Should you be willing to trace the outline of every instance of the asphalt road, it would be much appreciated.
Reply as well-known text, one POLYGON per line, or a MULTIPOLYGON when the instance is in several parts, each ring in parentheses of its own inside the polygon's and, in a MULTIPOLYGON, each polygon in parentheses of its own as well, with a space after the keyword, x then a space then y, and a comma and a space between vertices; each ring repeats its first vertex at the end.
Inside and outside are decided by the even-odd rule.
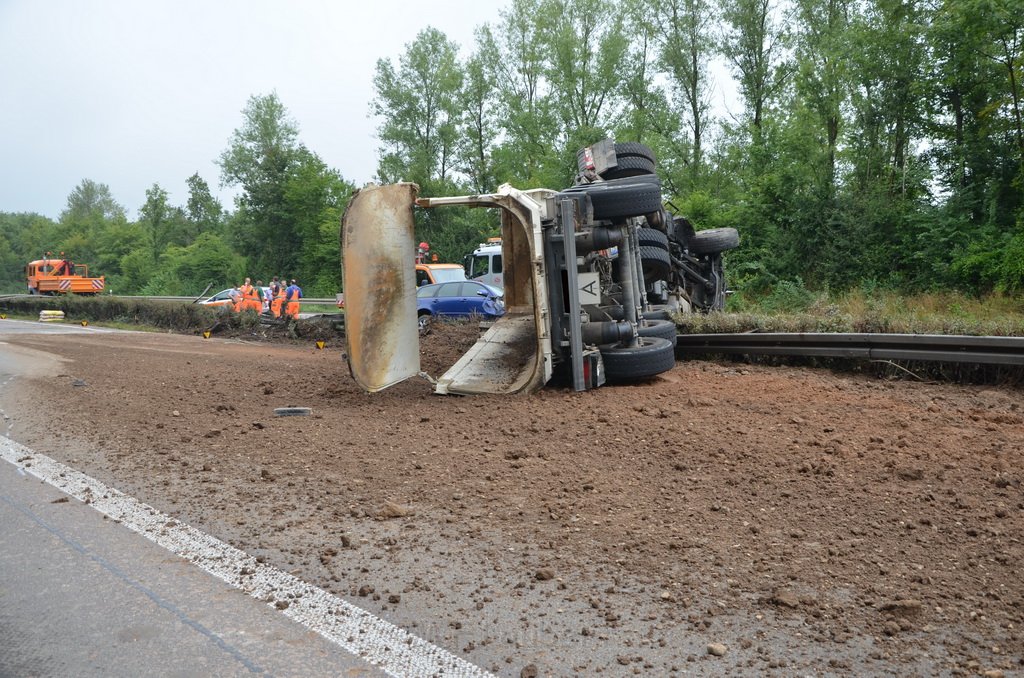
POLYGON ((277 610, 246 595, 96 512, 91 506, 74 499, 9 463, 0 462, 0 638, 0 676, 237 676, 260 675, 293 676, 349 676, 382 675, 366 663, 280 614, 277 610))
POLYGON ((14 335, 35 334, 47 335, 60 334, 99 333, 120 331, 106 328, 59 322, 45 322, 8 319, 0 320, 0 337, 10 334, 14 335))

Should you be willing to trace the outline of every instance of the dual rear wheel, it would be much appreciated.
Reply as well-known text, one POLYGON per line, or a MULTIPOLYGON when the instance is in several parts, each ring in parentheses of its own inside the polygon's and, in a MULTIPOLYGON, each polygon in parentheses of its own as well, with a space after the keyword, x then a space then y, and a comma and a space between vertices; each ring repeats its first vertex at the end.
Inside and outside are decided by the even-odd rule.
POLYGON ((670 370, 675 364, 674 346, 668 339, 658 336, 640 336, 635 346, 606 345, 599 347, 606 375, 609 382, 623 382, 652 377, 670 370))

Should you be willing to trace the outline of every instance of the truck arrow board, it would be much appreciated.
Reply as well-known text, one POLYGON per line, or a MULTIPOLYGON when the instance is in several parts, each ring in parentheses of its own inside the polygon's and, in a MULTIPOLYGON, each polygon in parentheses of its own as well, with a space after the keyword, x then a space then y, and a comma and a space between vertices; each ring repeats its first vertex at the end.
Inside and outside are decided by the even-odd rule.
POLYGON ((578 274, 579 283, 578 286, 580 303, 583 305, 591 304, 596 305, 600 303, 600 293, 599 274, 595 272, 582 272, 578 274))

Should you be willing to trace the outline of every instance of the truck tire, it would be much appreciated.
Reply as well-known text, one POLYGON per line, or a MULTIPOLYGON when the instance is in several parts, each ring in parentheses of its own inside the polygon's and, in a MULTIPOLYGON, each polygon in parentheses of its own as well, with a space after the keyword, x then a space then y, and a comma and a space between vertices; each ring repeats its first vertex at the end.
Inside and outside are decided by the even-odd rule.
MULTIPOLYGON (((629 178, 632 181, 638 183, 649 183, 656 184, 660 187, 660 177, 655 174, 644 174, 629 178)), ((659 211, 663 209, 663 207, 659 207, 659 211)))
POLYGON ((646 246, 659 247, 667 251, 669 248, 669 242, 668 237, 665 233, 653 228, 638 228, 638 238, 640 246, 646 246))
POLYGON ((674 349, 668 340, 660 337, 641 337, 635 347, 624 347, 614 344, 601 346, 600 351, 604 365, 606 378, 611 382, 621 382, 651 377, 669 370, 675 365, 674 349))
POLYGON ((665 249, 661 247, 642 245, 639 248, 641 264, 645 281, 648 282, 666 279, 671 272, 671 262, 669 252, 665 249))
MULTIPOLYGON (((654 152, 650 147, 638 142, 623 142, 614 144, 614 150, 617 162, 621 165, 621 161, 626 158, 643 159, 649 161, 652 174, 656 163, 656 157, 654 152)), ((585 161, 588 146, 577 151, 577 167, 580 172, 584 172, 587 169, 585 161)))
POLYGON ((660 183, 655 174, 643 177, 645 181, 639 181, 635 178, 615 179, 598 183, 577 185, 564 190, 569 193, 585 193, 590 196, 595 220, 612 220, 640 216, 660 210, 662 205, 660 183))
POLYGON ((720 252, 732 249, 739 245, 739 236, 736 228, 718 228, 699 231, 690 239, 689 248, 692 254, 708 254, 720 252))
POLYGON ((614 148, 617 158, 633 157, 649 159, 652 164, 656 163, 656 156, 651 148, 639 142, 623 142, 614 144, 614 148))
POLYGON ((678 331, 674 322, 670 320, 656 319, 650 319, 645 315, 644 320, 637 329, 638 335, 642 337, 657 337, 669 340, 674 348, 676 344, 678 331))
POLYGON ((621 156, 617 158, 617 166, 607 170, 600 175, 607 180, 654 174, 655 170, 655 165, 653 161, 644 157, 621 156))

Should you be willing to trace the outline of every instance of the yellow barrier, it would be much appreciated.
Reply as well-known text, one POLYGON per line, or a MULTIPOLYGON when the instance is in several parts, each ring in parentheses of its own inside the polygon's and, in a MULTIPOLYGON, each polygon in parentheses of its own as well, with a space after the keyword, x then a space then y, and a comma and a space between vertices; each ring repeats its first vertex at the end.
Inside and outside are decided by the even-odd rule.
POLYGON ((39 314, 39 322, 48 322, 63 321, 65 317, 64 311, 55 310, 42 310, 39 314))

